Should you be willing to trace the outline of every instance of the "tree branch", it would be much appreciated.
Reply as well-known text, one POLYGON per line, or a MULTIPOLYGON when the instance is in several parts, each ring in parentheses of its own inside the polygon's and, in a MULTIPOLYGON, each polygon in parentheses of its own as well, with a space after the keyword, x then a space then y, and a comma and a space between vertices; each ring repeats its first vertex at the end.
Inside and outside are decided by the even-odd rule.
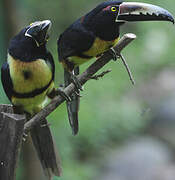
MULTIPOLYGON (((56 96, 50 103, 25 124, 24 128, 24 132, 27 133, 29 132, 31 128, 41 121, 41 119, 45 118, 46 117, 53 111, 62 103, 66 100, 64 98, 60 96, 56 96)), ((84 84, 99 70, 113 58, 112 54, 108 52, 106 52, 91 65, 80 75, 79 74, 78 79, 82 86, 84 84)), ((116 52, 118 54, 130 43, 136 38, 136 35, 134 34, 128 33, 123 36, 115 47, 113 48, 116 52)), ((67 95, 71 95, 74 92, 75 88, 74 84, 72 83, 64 89, 64 91, 67 95)))
POLYGON ((112 71, 111 69, 107 70, 102 72, 102 73, 92 76, 90 79, 98 80, 108 73, 112 71))

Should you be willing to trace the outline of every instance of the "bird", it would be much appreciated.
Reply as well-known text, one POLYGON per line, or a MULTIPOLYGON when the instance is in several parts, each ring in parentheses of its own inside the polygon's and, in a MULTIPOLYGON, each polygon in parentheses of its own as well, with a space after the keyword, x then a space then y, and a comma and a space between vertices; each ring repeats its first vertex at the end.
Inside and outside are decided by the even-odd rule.
MULTIPOLYGON (((51 53, 47 50, 46 45, 49 38, 49 31, 52 24, 50 20, 45 20, 43 21, 37 21, 32 23, 24 28, 16 35, 11 39, 9 44, 7 57, 7 61, 2 65, 1 70, 1 79, 4 91, 9 99, 13 105, 14 109, 14 113, 19 114, 26 114, 27 120, 33 116, 41 110, 57 93, 54 83, 55 68, 54 61, 51 53)), ((46 118, 41 120, 43 121, 35 126, 30 132, 34 146, 36 150, 43 169, 45 174, 48 178, 50 180, 53 175, 60 176, 61 171, 59 159, 55 150, 50 129, 48 126, 46 118)))
MULTIPOLYGON (((69 85, 72 81, 81 91, 81 84, 78 82, 76 77, 79 73, 79 66, 93 58, 97 58, 105 52, 109 50, 113 56, 113 59, 116 60, 117 56, 115 52, 112 48, 118 43, 120 34, 120 26, 127 22, 136 21, 169 21, 174 23, 174 19, 172 15, 165 9, 155 5, 145 3, 135 2, 109 1, 106 1, 101 3, 89 12, 78 19, 72 24, 62 33, 60 35, 57 41, 58 58, 64 69, 64 78, 65 86, 69 85)), ((79 98, 75 92, 72 96, 72 101, 67 102, 67 106, 69 121, 74 135, 78 134, 78 116, 79 98)))

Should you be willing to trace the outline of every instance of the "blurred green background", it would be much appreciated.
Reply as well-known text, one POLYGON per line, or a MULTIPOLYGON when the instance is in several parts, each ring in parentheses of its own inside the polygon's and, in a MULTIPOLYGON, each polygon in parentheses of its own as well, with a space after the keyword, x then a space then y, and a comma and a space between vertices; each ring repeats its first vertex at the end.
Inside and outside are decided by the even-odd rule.
MULTIPOLYGON (((72 136, 67 117, 65 103, 63 104, 48 117, 56 144, 58 150, 61 158, 63 173, 62 177, 53 179, 68 180, 87 180, 98 179, 102 171, 102 167, 106 162, 106 157, 113 151, 121 147, 123 143, 132 137, 139 136, 144 134, 158 107, 165 102, 167 98, 172 99, 175 88, 175 76, 174 72, 175 66, 175 26, 167 22, 140 22, 136 23, 129 23, 121 27, 121 35, 129 32, 137 34, 137 39, 130 44, 123 52, 133 74, 136 84, 135 86, 132 85, 121 61, 116 62, 112 61, 102 69, 104 70, 111 69, 113 70, 99 81, 91 80, 85 85, 81 100, 79 117, 80 121, 80 130, 78 135, 74 137, 72 136)), ((56 66, 56 76, 55 83, 58 85, 63 83, 63 70, 58 61, 56 41, 60 33, 74 21, 100 3, 100 0, 44 0, 0 0, 0 65, 6 60, 6 55, 9 39, 15 35, 19 30, 33 21, 49 19, 52 21, 51 37, 48 43, 48 48, 52 53, 54 57, 56 66)), ((37 159, 33 158, 33 154, 28 146, 20 157, 20 163, 17 174, 17 180, 27 180, 44 179, 37 163, 37 159)), ((175 1, 169 0, 144 0, 144 2, 161 6, 168 10, 175 16, 175 1)), ((0 84, 0 104, 9 102, 0 84)), ((81 66, 81 71, 85 70, 92 61, 81 66)))

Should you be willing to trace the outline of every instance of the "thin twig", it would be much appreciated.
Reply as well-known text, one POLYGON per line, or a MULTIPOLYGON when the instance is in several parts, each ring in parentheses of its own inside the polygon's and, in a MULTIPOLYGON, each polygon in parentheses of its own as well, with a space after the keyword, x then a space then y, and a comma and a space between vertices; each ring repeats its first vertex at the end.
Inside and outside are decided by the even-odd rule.
POLYGON ((108 73, 112 71, 111 69, 107 70, 102 72, 103 73, 101 73, 93 76, 89 79, 98 80, 108 73))
MULTIPOLYGON (((65 101, 65 99, 64 98, 60 96, 56 96, 50 103, 25 124, 24 131, 25 133, 29 132, 31 128, 41 121, 42 119, 46 117, 59 106, 59 105, 65 101)), ((86 83, 89 79, 91 77, 106 64, 113 58, 111 54, 112 53, 107 52, 102 56, 85 70, 81 75, 77 76, 78 79, 81 84, 82 85, 86 83)), ((126 34, 122 37, 118 43, 114 48, 114 49, 116 52, 116 53, 120 54, 121 51, 130 43, 137 37, 135 36, 137 35, 129 33, 131 34, 126 34)), ((69 86, 64 89, 64 91, 67 95, 71 95, 74 92, 75 88, 74 84, 72 82, 69 86)))
POLYGON ((120 57, 128 73, 130 79, 133 85, 135 85, 135 81, 133 77, 129 67, 123 55, 121 54, 120 53, 120 57))

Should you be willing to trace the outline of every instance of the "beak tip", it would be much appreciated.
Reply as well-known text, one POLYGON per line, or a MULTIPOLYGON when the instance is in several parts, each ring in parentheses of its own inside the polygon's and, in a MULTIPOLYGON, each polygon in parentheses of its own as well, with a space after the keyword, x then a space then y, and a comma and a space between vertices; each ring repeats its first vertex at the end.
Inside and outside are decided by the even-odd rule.
POLYGON ((175 23, 175 21, 173 17, 171 20, 171 21, 174 25, 175 23))
POLYGON ((49 20, 44 20, 43 23, 45 23, 47 25, 52 25, 51 21, 49 20))
POLYGON ((174 24, 175 22, 175 20, 172 14, 168 12, 167 15, 167 16, 168 19, 166 19, 174 24))
POLYGON ((173 16, 169 16, 168 20, 174 24, 175 24, 175 20, 174 20, 173 16))
POLYGON ((52 24, 50 20, 45 20, 43 21, 42 22, 42 29, 45 30, 43 29, 47 30, 51 28, 50 27, 52 26, 52 24))

